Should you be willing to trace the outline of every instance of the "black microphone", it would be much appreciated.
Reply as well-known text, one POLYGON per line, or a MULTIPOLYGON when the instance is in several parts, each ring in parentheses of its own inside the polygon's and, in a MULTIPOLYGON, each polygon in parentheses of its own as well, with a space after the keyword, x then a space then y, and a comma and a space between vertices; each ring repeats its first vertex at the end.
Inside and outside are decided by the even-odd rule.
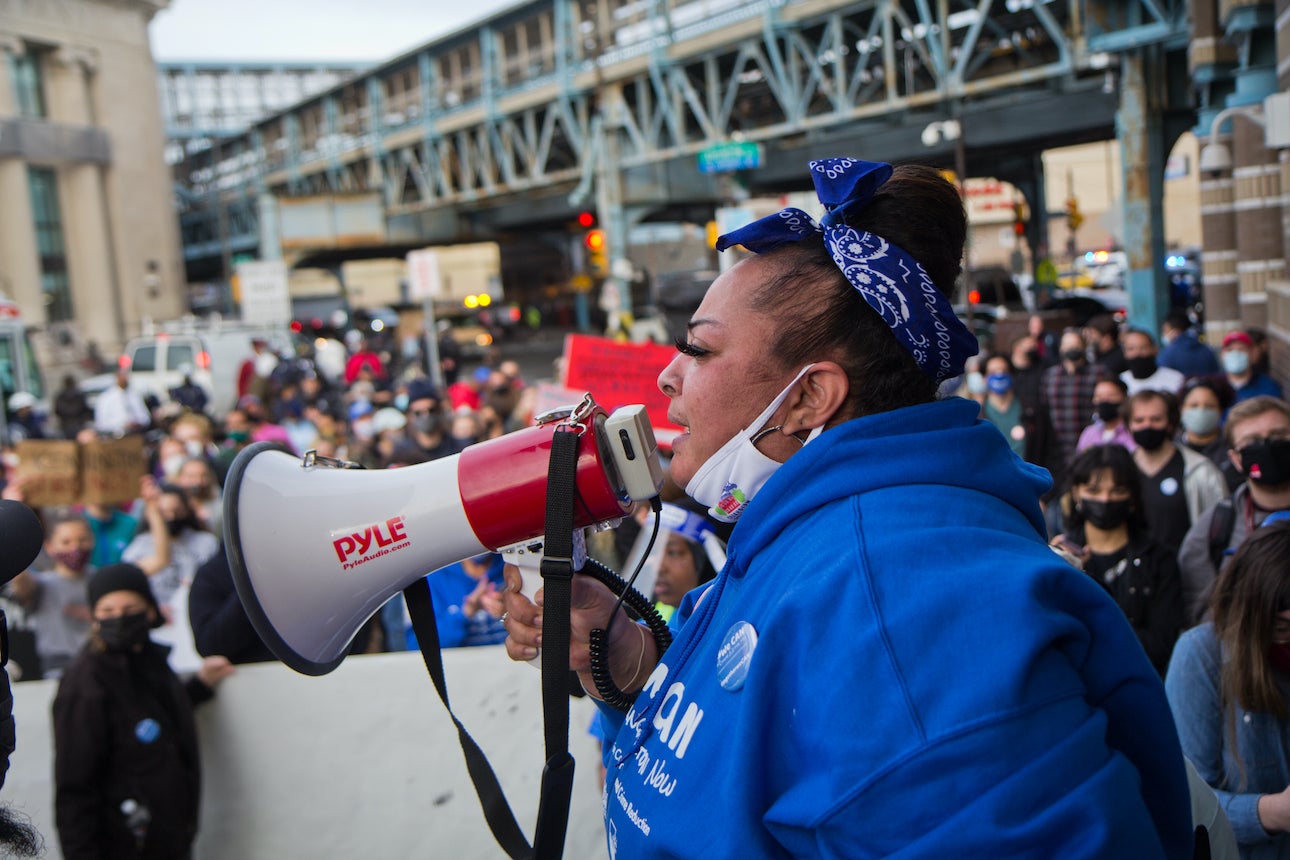
POLYGON ((39 554, 44 540, 43 528, 39 519, 31 509, 17 500, 0 500, 0 587, 29 567, 39 554))

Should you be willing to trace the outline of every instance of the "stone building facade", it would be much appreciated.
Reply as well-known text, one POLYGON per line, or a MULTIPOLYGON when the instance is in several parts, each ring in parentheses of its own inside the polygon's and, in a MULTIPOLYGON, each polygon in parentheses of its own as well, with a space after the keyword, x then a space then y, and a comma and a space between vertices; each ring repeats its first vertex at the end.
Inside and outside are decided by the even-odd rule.
POLYGON ((0 291, 16 301, 35 334, 35 347, 45 361, 47 382, 56 386, 59 373, 74 368, 92 341, 109 361, 127 337, 140 331, 151 320, 169 320, 184 313, 184 277, 171 180, 164 156, 165 138, 147 24, 170 0, 0 0, 0 291))
POLYGON ((1258 328, 1267 333, 1272 374, 1285 386, 1290 382, 1290 149, 1267 146, 1263 103, 1267 97, 1290 90, 1290 0, 1192 0, 1193 36, 1188 63, 1201 100, 1199 129, 1208 143, 1214 122, 1225 108, 1235 108, 1218 126, 1215 140, 1229 148, 1232 168, 1205 173, 1201 183, 1204 282, 1207 339, 1214 344, 1233 329, 1258 328))

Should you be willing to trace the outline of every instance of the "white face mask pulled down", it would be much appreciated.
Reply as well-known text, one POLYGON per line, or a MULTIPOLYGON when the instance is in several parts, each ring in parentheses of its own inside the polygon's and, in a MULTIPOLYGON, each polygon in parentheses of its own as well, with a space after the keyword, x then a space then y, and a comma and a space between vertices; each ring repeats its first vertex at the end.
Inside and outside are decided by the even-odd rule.
MULTIPOLYGON (((815 364, 808 364, 797 375, 750 425, 729 440, 703 464, 684 488, 687 495, 709 508, 708 514, 721 522, 734 523, 741 515, 753 497, 782 464, 761 453, 754 443, 760 438, 779 427, 763 428, 796 385, 815 364)), ((812 429, 804 445, 817 437, 823 431, 823 427, 812 429)))

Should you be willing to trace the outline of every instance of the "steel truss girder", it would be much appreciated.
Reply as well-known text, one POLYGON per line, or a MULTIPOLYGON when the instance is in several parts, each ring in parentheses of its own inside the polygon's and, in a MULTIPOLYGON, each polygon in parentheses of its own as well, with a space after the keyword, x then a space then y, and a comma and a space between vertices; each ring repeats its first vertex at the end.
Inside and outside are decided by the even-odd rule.
MULTIPOLYGON (((588 159, 604 149, 595 143, 592 119, 606 111, 600 95, 615 90, 613 117, 605 117, 605 129, 618 134, 620 167, 647 165, 695 152, 735 134, 764 141, 859 121, 890 122, 908 113, 1015 88, 1051 87, 1096 67, 1093 48, 1175 40, 1186 33, 1185 0, 809 0, 754 0, 703 21, 682 21, 686 0, 657 0, 655 7, 665 20, 633 44, 609 41, 598 56, 581 56, 571 47, 585 43, 573 0, 550 0, 559 6, 553 38, 561 53, 555 74, 503 91, 497 50, 482 49, 484 85, 480 99, 441 112, 426 111, 418 138, 380 128, 375 110, 359 138, 366 143, 343 155, 302 165, 295 157, 271 176, 263 167, 245 183, 291 194, 379 190, 391 215, 567 186, 589 172, 588 159)), ((483 26, 478 38, 493 39, 494 29, 483 26)))

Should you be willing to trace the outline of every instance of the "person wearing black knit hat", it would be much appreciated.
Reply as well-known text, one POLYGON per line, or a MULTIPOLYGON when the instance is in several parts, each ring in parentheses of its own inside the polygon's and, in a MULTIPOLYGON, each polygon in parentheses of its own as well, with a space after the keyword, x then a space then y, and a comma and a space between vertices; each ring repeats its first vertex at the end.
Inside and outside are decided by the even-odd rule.
POLYGON ((99 569, 86 584, 93 619, 90 639, 64 673, 53 704, 55 760, 55 822, 65 860, 97 858, 189 857, 197 831, 200 788, 200 767, 193 706, 211 698, 215 686, 234 669, 224 657, 207 657, 195 676, 182 683, 167 665, 168 648, 150 640, 149 631, 162 623, 161 613, 146 574, 134 564, 112 564, 99 569))

